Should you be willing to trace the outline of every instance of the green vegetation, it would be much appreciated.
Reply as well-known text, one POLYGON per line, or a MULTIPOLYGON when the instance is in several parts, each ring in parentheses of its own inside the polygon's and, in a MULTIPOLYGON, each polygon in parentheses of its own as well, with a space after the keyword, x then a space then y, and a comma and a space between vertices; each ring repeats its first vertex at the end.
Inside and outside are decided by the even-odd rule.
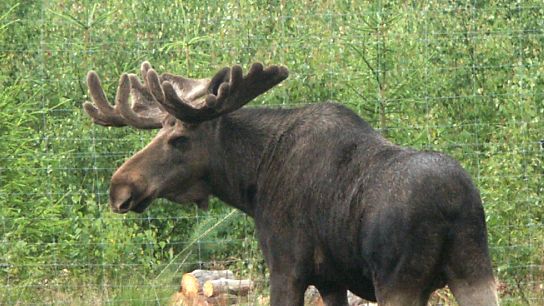
POLYGON ((253 61, 284 64, 291 69, 290 79, 252 104, 257 107, 265 105, 295 106, 329 99, 339 101, 351 107, 396 143, 446 152, 460 161, 471 174, 481 190, 486 209, 491 249, 504 305, 544 305, 544 151, 540 142, 544 137, 544 6, 540 0, 512 1, 377 1, 282 1, 278 0, 202 1, 41 1, 3 0, 0 9, 0 304, 54 303, 146 305, 164 303, 175 290, 182 271, 199 267, 228 267, 259 282, 261 288, 266 289, 266 270, 253 235, 252 220, 214 200, 209 211, 158 201, 144 215, 116 215, 109 212, 107 201, 108 182, 114 168, 153 137, 154 132, 95 127, 82 111, 81 103, 88 99, 85 78, 88 69, 98 71, 110 97, 114 95, 117 79, 122 72, 136 72, 142 60, 149 60, 158 70, 198 77, 208 76, 222 66, 239 63, 246 67, 253 61))

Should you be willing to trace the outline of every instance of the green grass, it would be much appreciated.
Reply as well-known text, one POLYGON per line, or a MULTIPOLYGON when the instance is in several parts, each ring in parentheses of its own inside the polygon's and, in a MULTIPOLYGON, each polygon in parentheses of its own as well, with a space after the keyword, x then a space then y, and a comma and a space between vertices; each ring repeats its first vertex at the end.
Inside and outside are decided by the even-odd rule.
POLYGON ((112 171, 153 137, 154 132, 95 127, 81 110, 81 103, 88 99, 84 75, 91 69, 98 71, 109 96, 113 96, 121 72, 137 72, 140 63, 147 59, 159 70, 195 77, 206 77, 222 66, 238 63, 247 68, 252 61, 285 64, 291 71, 289 79, 251 105, 295 106, 332 99, 351 107, 394 142, 420 149, 440 150, 456 157, 472 175, 484 198, 493 261, 504 305, 544 304, 544 217, 543 152, 539 144, 543 137, 544 41, 544 7, 540 1, 470 1, 422 3, 418 1, 260 1, 255 0, 227 1, 26 1, 8 0, 0 2, 0 238, 0 304, 163 304, 176 289, 181 272, 198 267, 226 267, 262 283, 262 293, 266 292, 266 269, 253 235, 253 222, 239 213, 223 220, 232 211, 215 199, 208 213, 160 201, 142 216, 112 214, 107 207, 107 187, 112 171))

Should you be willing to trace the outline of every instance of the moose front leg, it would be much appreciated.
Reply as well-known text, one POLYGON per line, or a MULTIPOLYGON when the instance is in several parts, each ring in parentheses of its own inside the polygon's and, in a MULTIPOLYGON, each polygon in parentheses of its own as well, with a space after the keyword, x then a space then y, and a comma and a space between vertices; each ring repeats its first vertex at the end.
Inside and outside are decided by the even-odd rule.
POLYGON ((271 271, 270 280, 270 306, 304 306, 304 294, 307 284, 293 275, 288 275, 284 273, 277 272, 275 273, 271 271))
MULTIPOLYGON (((308 285, 305 261, 301 255, 296 246, 287 248, 273 247, 268 246, 263 248, 265 256, 270 272, 270 292, 271 306, 304 306, 304 294, 308 285), (274 249, 274 253, 269 251, 274 249), (281 252, 276 251, 281 250, 281 252)), ((268 242, 274 245, 282 244, 281 242, 289 241, 285 239, 268 240, 268 242)))
POLYGON ((308 251, 310 249, 302 238, 295 233, 284 228, 278 228, 268 222, 269 219, 259 220, 258 215, 256 218, 256 227, 259 243, 270 272, 270 306, 304 306, 304 294, 308 285, 309 263, 308 251))

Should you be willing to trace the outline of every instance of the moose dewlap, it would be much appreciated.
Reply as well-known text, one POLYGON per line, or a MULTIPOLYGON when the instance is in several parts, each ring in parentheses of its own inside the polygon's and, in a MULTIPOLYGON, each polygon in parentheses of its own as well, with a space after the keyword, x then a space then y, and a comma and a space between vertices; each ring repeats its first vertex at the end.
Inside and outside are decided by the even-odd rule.
POLYGON ((347 305, 347 289, 365 299, 375 301, 382 305, 424 305, 435 289, 448 285, 460 305, 497 305, 495 285, 488 251, 485 218, 479 193, 467 174, 456 161, 441 153, 418 151, 396 145, 385 139, 366 122, 341 104, 321 103, 294 109, 241 108, 288 77, 285 67, 253 64, 245 76, 239 66, 222 69, 210 79, 191 79, 167 73, 159 75, 145 61, 141 67, 141 80, 135 75, 122 74, 113 106, 108 102, 95 72, 88 73, 88 85, 93 102, 84 103, 84 108, 96 124, 107 126, 130 126, 143 129, 161 129, 151 143, 128 160, 112 175, 109 198, 112 210, 119 213, 144 211, 155 198, 165 198, 178 203, 195 203, 203 208, 207 207, 208 197, 213 195, 254 218, 258 239, 270 272, 271 305, 303 305, 305 288, 312 284, 319 290, 326 305, 347 305))

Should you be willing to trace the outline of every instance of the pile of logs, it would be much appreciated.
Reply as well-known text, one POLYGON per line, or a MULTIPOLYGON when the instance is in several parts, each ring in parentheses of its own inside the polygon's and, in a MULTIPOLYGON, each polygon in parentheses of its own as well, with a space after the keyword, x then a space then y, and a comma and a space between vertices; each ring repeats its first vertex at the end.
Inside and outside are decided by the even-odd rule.
POLYGON ((170 301, 170 306, 220 306, 238 304, 242 299, 242 297, 247 296, 254 287, 254 283, 250 280, 244 279, 235 279, 233 272, 226 270, 195 270, 191 272, 183 274, 180 288, 177 293, 173 295, 170 301))
MULTIPOLYGON (((254 289, 254 285, 253 281, 246 279, 235 279, 233 272, 226 270, 195 270, 191 272, 183 274, 180 289, 172 297, 169 304, 171 306, 217 306, 236 305, 240 304, 249 305, 247 295, 254 289)), ((324 304, 317 290, 314 286, 309 286, 305 294, 305 305, 318 306, 323 306, 324 304)), ((348 292, 348 306, 364 306, 377 305, 363 300, 350 292, 348 292)), ((257 304, 268 305, 269 301, 267 297, 259 297, 257 304)))

